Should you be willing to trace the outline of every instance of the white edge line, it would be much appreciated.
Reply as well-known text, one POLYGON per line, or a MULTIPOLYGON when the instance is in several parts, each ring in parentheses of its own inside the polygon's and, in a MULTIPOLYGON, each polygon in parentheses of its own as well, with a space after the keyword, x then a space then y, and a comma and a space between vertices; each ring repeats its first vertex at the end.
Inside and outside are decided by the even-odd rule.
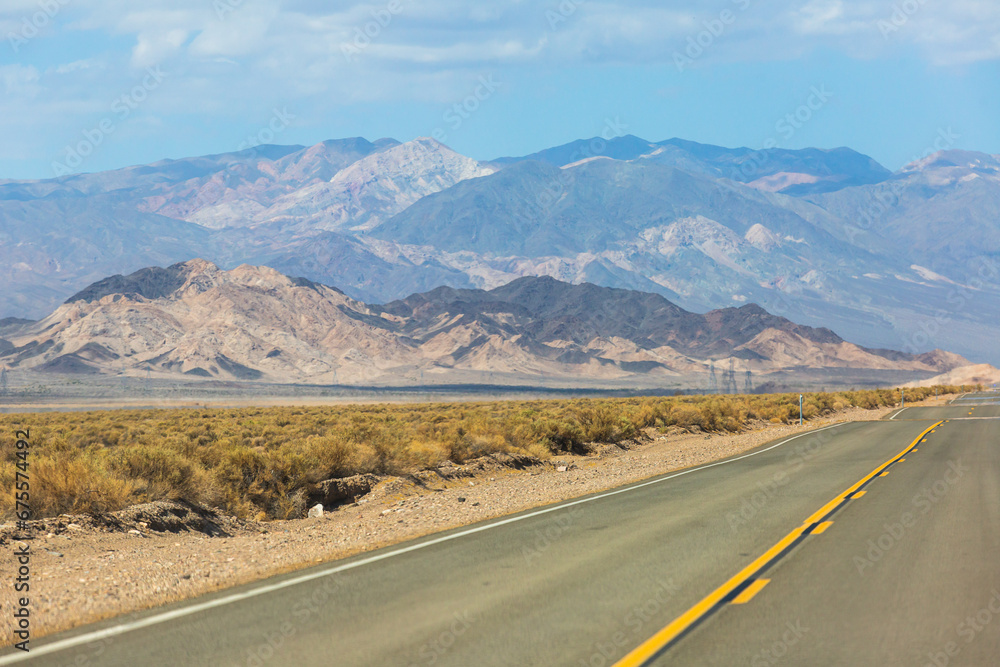
POLYGON ((901 408, 901 409, 892 415, 889 419, 890 421, 895 419, 898 416, 904 411, 907 409, 911 409, 909 408, 901 408))
POLYGON ((6 665, 108 638, 232 603, 244 600, 414 551, 512 523, 624 493, 667 481, 683 475, 734 462, 767 452, 798 438, 854 422, 841 422, 792 436, 772 446, 741 456, 688 469, 663 477, 581 499, 565 502, 526 514, 500 520, 486 525, 473 528, 330 568, 258 587, 251 590, 196 604, 131 622, 61 640, 32 649, 28 652, 0 657, 0 665, 6 665))

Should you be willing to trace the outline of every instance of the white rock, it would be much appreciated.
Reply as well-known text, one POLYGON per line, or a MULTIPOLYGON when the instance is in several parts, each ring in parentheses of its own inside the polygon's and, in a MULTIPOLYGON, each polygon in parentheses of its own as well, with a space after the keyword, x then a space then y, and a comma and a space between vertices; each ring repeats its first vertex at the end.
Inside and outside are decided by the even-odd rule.
POLYGON ((566 472, 568 468, 566 467, 568 466, 562 465, 564 466, 559 466, 555 469, 559 472, 566 472))
POLYGON ((311 518, 322 517, 324 513, 324 509, 322 504, 317 504, 308 510, 308 517, 311 518))

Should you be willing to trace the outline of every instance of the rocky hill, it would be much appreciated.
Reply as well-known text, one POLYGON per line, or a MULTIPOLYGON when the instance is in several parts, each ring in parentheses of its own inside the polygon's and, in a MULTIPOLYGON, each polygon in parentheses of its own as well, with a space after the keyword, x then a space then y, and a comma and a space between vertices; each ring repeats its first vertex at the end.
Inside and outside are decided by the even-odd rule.
POLYGON ((354 300, 383 303, 439 287, 493 289, 526 275, 657 293, 685 309, 700 312, 752 303, 795 322, 833 329, 866 346, 920 353, 939 346, 985 361, 1000 362, 992 321, 1000 306, 1000 159, 986 154, 948 150, 922 157, 894 174, 850 148, 754 151, 673 139, 660 142, 625 136, 574 142, 522 157, 480 163, 431 139, 370 141, 360 138, 325 141, 312 146, 259 146, 241 152, 163 161, 106 172, 38 181, 0 181, 0 246, 6 259, 0 270, 0 317, 44 317, 71 295, 105 276, 202 257, 226 269, 252 263, 338 287, 354 300))
POLYGON ((942 373, 969 362, 941 351, 919 356, 856 346, 828 330, 799 325, 750 304, 698 314, 686 311, 657 294, 583 284, 573 285, 547 277, 526 277, 489 291, 443 287, 376 307, 351 298, 339 290, 301 278, 291 278, 269 268, 244 265, 227 272, 204 260, 194 260, 164 268, 151 268, 94 282, 39 322, 7 321, 0 330, 0 364, 15 369, 72 374, 116 373, 283 382, 344 383, 382 382, 423 371, 444 379, 464 371, 504 373, 526 379, 619 379, 631 377, 689 377, 707 373, 708 364, 731 361, 760 373, 801 369, 847 368, 942 373))

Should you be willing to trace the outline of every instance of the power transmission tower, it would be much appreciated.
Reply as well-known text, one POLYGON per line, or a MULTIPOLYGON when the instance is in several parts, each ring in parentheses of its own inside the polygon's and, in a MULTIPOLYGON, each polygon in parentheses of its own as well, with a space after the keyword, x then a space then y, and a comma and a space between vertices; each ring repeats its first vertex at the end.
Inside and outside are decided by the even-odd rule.
POLYGON ((728 370, 724 372, 724 393, 738 393, 738 389, 736 381, 735 370, 735 359, 730 358, 728 370))
POLYGON ((0 369, 0 396, 8 396, 9 387, 8 372, 5 366, 4 368, 0 369))
POLYGON ((748 365, 746 366, 745 375, 744 391, 749 394, 754 392, 752 376, 752 372, 748 365))
POLYGON ((710 361, 709 376, 709 383, 708 394, 714 394, 718 392, 718 384, 715 369, 714 361, 710 361))

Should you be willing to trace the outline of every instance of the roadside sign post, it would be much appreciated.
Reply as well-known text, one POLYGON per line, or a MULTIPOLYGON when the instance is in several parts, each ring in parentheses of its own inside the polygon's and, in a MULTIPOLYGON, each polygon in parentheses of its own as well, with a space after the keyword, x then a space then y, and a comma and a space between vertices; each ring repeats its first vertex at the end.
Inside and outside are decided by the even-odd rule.
POLYGON ((901 388, 901 407, 905 407, 905 390, 901 388))
POLYGON ((800 394, 799 401, 800 413, 799 426, 803 425, 803 395, 800 394))

